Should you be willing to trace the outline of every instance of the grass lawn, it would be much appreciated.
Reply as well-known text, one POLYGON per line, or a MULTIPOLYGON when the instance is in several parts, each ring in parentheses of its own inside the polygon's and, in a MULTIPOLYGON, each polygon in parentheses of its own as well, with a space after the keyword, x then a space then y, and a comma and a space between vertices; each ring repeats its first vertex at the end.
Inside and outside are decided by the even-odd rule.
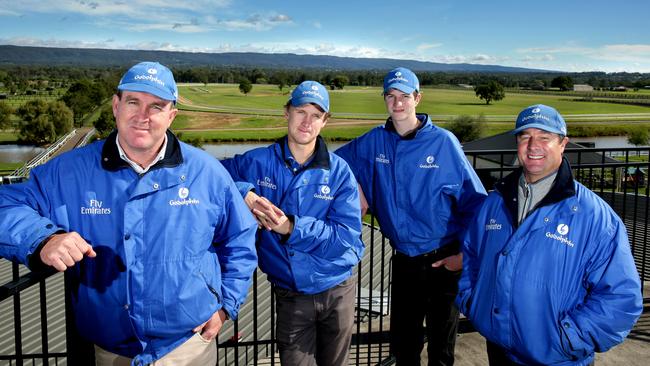
MULTIPOLYGON (((547 104, 555 107, 565 116, 568 121, 581 119, 575 114, 617 114, 650 113, 650 107, 620 104, 575 101, 576 96, 566 96, 531 94, 507 93, 503 100, 487 105, 475 96, 474 90, 430 89, 425 87, 422 91, 423 97, 417 110, 446 119, 451 116, 483 114, 491 120, 511 121, 526 106, 539 103, 547 104)), ((211 84, 207 86, 179 86, 179 94, 183 97, 180 107, 192 109, 202 105, 215 108, 226 107, 233 113, 249 110, 253 112, 281 115, 282 107, 288 98, 288 91, 280 92, 275 85, 254 85, 252 91, 247 95, 240 94, 237 84, 211 84)), ((382 118, 386 114, 380 87, 347 87, 342 90, 329 91, 332 111, 335 117, 348 118, 382 118)))
POLYGON ((17 139, 17 132, 0 131, 0 142, 15 142, 17 139))
MULTIPOLYGON (((483 114, 487 122, 485 128, 484 137, 510 130, 517 114, 527 106, 538 103, 548 104, 557 108, 568 122, 570 135, 583 136, 624 135, 631 128, 650 127, 650 107, 622 104, 576 101, 578 97, 569 95, 506 93, 506 99, 487 105, 471 90, 423 88, 423 97, 417 111, 428 113, 436 124, 445 127, 449 121, 459 115, 477 116, 483 114)), ((183 131, 184 136, 212 141, 272 140, 284 134, 283 106, 289 97, 289 88, 282 92, 274 85, 254 85, 249 95, 242 95, 237 84, 179 85, 180 100, 179 105, 180 111, 173 127, 183 131)), ((322 133, 325 137, 335 140, 346 140, 357 136, 384 121, 387 116, 380 87, 347 87, 342 90, 329 90, 333 117, 322 133)))
POLYGON ((4 163, 0 162, 0 175, 4 175, 12 173, 12 172, 21 167, 25 163, 4 163))

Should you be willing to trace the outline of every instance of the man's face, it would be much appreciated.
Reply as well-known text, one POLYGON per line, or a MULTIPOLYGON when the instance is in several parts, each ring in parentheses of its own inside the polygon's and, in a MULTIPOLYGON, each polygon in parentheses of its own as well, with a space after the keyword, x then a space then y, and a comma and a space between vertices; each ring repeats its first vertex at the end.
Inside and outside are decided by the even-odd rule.
POLYGON ((306 104, 297 107, 291 106, 285 109, 285 117, 288 122, 288 141, 295 144, 306 145, 313 143, 319 134, 321 130, 325 125, 327 121, 327 114, 312 104, 306 104))
POLYGON ((528 183, 533 183, 542 178, 547 176, 560 167, 562 159, 563 152, 569 140, 567 137, 562 138, 557 134, 548 132, 535 128, 528 128, 516 135, 517 145, 517 152, 519 161, 523 168, 524 175, 528 183))
POLYGON ((114 94, 112 105, 119 137, 120 144, 129 158, 136 159, 147 156, 153 157, 158 151, 164 139, 164 135, 174 119, 177 112, 171 101, 164 100, 148 93, 141 92, 123 91, 121 98, 114 94))
POLYGON ((422 95, 413 93, 408 94, 396 89, 391 89, 384 95, 384 99, 387 110, 394 123, 398 123, 405 120, 408 120, 415 117, 416 113, 416 108, 422 95))

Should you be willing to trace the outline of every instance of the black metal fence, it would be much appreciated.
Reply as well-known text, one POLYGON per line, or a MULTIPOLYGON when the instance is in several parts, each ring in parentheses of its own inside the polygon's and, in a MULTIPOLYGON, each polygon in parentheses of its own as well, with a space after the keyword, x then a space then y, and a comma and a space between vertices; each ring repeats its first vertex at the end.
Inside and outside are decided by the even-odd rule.
MULTIPOLYGON (((45 273, 31 273, 26 268, 0 260, 0 309, 0 363, 12 365, 43 365, 92 364, 92 347, 79 339, 71 322, 72 316, 66 309, 64 278, 63 274, 45 273)), ((565 155, 570 159, 576 179, 605 199, 623 219, 627 228, 633 253, 642 281, 650 280, 650 260, 647 246, 648 238, 648 209, 649 205, 648 174, 650 167, 648 156, 650 148, 604 149, 568 149, 565 155)), ((366 247, 366 254, 357 269, 356 327, 351 346, 351 363, 358 365, 392 364, 388 351, 388 322, 390 294, 390 261, 392 250, 387 241, 372 223, 365 226, 362 234, 366 247)), ((275 326, 274 294, 264 274, 257 271, 246 303, 242 307, 238 321, 226 323, 218 339, 219 365, 272 365, 279 364, 276 354, 277 349, 273 330, 275 326)), ((466 151, 467 156, 488 189, 499 179, 515 168, 515 150, 466 151)), ((472 328, 463 322, 461 331, 472 328)))

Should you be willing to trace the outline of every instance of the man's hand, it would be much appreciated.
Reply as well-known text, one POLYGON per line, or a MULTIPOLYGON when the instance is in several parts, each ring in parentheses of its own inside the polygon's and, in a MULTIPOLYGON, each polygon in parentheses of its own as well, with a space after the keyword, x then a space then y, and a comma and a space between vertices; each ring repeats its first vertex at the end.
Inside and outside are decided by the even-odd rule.
POLYGON ((358 189, 360 198, 360 205, 361 213, 361 217, 365 216, 369 207, 369 205, 366 198, 364 193, 360 185, 358 185, 358 189))
POLYGON ((68 268, 73 266, 78 262, 82 260, 84 256, 95 257, 96 253, 90 244, 85 241, 78 233, 74 232, 69 233, 53 234, 40 251, 40 259, 45 264, 53 267, 59 271, 64 271, 68 268))
POLYGON ((244 198, 244 200, 256 219, 260 228, 263 227, 269 231, 274 231, 280 234, 286 235, 291 233, 293 229, 293 224, 280 208, 276 206, 266 198, 258 195, 250 190, 244 198))
POLYGON ((261 197, 251 190, 247 192, 246 197, 245 195, 244 200, 246 204, 251 212, 255 207, 255 205, 256 201, 261 197))
POLYGON ((227 319, 226 313, 222 308, 213 314, 211 318, 207 321, 196 327, 193 330, 194 333, 199 333, 205 340, 209 341, 217 336, 224 323, 227 319))
POLYGON ((437 261, 432 264, 432 267, 438 267, 442 266, 446 269, 453 272, 458 271, 462 269, 462 257, 463 259, 462 252, 461 253, 447 257, 441 260, 437 261))

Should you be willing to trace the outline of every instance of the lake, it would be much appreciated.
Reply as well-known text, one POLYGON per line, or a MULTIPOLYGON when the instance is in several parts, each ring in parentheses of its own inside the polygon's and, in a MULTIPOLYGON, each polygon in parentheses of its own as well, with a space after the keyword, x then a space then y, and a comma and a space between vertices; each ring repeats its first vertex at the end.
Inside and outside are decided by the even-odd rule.
MULTIPOLYGON (((253 148, 269 146, 270 142, 263 142, 261 143, 211 143, 201 146, 211 155, 221 159, 243 153, 253 148)), ((39 147, 19 145, 0 145, 0 163, 7 163, 25 162, 40 153, 44 149, 39 147)), ((627 142, 627 136, 606 136, 602 137, 582 137, 570 138, 572 142, 595 142, 595 148, 612 148, 635 147, 627 142)), ((346 143, 344 142, 332 142, 328 144, 329 151, 333 151, 346 143)))
POLYGON ((577 143, 580 142, 595 142, 595 148, 632 148, 637 146, 632 145, 627 142, 627 136, 612 136, 590 137, 569 137, 571 142, 577 143))
MULTIPOLYGON (((271 142, 267 142, 263 143, 215 143, 205 144, 201 147, 210 154, 220 159, 234 156, 236 154, 241 154, 249 150, 260 147, 265 147, 271 144, 271 142)), ((329 151, 333 151, 344 145, 346 142, 331 142, 327 144, 329 151)))
POLYGON ((44 149, 40 147, 20 145, 13 145, 0 145, 0 163, 15 163, 26 162, 34 157, 44 150, 44 149))

